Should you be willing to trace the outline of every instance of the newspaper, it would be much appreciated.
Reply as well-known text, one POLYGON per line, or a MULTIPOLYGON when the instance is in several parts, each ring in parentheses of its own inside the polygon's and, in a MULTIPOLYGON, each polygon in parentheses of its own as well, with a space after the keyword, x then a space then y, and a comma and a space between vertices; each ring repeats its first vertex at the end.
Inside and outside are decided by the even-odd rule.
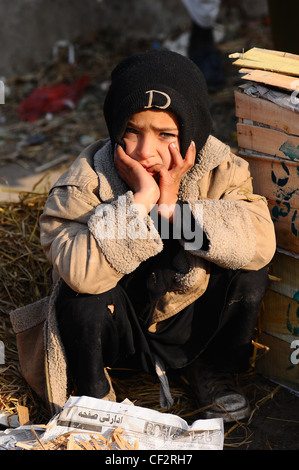
POLYGON ((43 440, 53 439, 64 433, 74 430, 83 430, 77 436, 77 438, 91 436, 93 431, 106 437, 117 427, 122 428, 122 437, 133 447, 135 442, 138 441, 138 450, 223 450, 224 435, 222 419, 214 419, 196 420, 190 427, 187 422, 178 416, 149 409, 144 407, 134 406, 129 400, 119 403, 83 396, 69 398, 61 412, 50 421, 48 427, 42 437, 43 440))
POLYGON ((20 426, 18 416, 10 414, 10 413, 2 411, 0 411, 0 426, 15 428, 20 426))
POLYGON ((16 428, 8 428, 0 432, 0 450, 22 450, 18 447, 18 443, 21 442, 36 441, 36 434, 38 437, 42 437, 45 431, 44 427, 27 425, 23 425, 16 428), (34 430, 35 436, 32 430, 34 430))
MULTIPOLYGON (((299 106, 298 91, 295 90, 291 93, 284 92, 265 87, 265 86, 254 84, 248 84, 241 87, 244 91, 244 93, 250 96, 255 97, 260 97, 267 100, 272 102, 282 107, 290 110, 294 112, 299 113, 299 106)), ((297 80, 298 84, 299 86, 299 80, 297 80)))

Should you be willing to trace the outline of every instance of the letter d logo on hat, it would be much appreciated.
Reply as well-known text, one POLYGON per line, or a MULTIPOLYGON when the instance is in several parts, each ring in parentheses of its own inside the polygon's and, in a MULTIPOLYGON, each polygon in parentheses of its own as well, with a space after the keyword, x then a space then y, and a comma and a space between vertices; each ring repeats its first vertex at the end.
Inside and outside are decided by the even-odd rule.
POLYGON ((157 90, 149 90, 144 93, 149 94, 149 98, 148 103, 144 108, 146 109, 147 108, 156 107, 160 109, 164 109, 168 108, 171 103, 171 100, 168 94, 165 93, 157 90), (162 95, 165 99, 166 97, 166 101, 162 106, 161 103, 161 96, 158 95, 162 95), (153 101, 155 101, 160 104, 158 104, 154 103, 153 101))

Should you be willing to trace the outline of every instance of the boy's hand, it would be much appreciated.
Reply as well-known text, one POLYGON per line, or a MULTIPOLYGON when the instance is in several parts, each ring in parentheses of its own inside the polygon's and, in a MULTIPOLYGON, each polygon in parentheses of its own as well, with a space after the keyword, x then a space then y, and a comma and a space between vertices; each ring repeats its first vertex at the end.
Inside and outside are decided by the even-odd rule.
POLYGON ((135 202, 144 208, 143 216, 147 214, 155 204, 158 204, 158 213, 170 221, 172 221, 174 209, 177 200, 180 183, 183 177, 190 169, 194 165, 196 154, 195 144, 191 142, 184 159, 175 145, 169 144, 169 151, 172 157, 169 169, 163 164, 162 158, 156 157, 139 162, 128 156, 121 146, 117 146, 114 153, 114 161, 120 177, 126 182, 133 192, 135 202))
POLYGON ((120 177, 124 180, 134 193, 134 199, 135 203, 141 205, 141 209, 144 205, 144 213, 141 215, 146 215, 157 202, 160 196, 159 186, 152 175, 142 164, 128 156, 121 146, 119 144, 114 151, 114 162, 120 177))
POLYGON ((194 142, 192 141, 186 153, 185 158, 182 157, 175 145, 171 144, 168 146, 172 157, 172 161, 169 170, 164 166, 162 166, 159 172, 159 182, 160 196, 158 202, 158 211, 160 215, 172 221, 175 205, 177 201, 180 183, 183 177, 194 165, 196 154, 196 148, 194 142))

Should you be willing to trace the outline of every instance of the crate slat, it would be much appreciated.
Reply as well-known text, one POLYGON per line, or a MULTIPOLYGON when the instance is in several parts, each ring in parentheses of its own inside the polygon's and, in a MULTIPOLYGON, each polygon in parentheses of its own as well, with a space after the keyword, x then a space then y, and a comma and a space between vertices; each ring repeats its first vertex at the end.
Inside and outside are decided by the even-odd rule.
MULTIPOLYGON (((262 98, 256 98, 248 95, 240 91, 236 90, 235 93, 235 102, 236 116, 241 119, 245 119, 261 123, 270 127, 284 132, 288 134, 293 134, 299 136, 299 116, 294 115, 294 112, 262 98)), ((299 79, 298 84, 299 86, 299 79)))
POLYGON ((294 161, 299 161, 299 137, 297 136, 290 135, 280 131, 255 125, 237 123, 237 130, 238 144, 240 148, 252 150, 265 154, 294 161))

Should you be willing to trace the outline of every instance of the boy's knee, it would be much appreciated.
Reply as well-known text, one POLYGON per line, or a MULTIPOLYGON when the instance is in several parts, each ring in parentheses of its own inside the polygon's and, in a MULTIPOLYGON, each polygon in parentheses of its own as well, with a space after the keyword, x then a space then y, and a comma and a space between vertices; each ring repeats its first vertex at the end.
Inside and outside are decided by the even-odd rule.
POLYGON ((241 290, 243 299, 248 303, 257 304, 261 302, 268 287, 269 283, 267 268, 265 267, 260 270, 256 271, 246 271, 242 272, 240 284, 239 289, 241 290))

